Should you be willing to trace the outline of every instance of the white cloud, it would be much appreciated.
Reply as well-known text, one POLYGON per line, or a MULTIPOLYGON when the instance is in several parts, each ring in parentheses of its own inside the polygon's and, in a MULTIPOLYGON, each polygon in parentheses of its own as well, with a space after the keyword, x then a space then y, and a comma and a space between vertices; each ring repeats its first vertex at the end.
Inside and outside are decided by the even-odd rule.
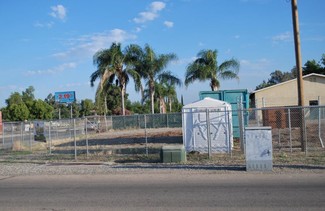
POLYGON ((162 2, 156 1, 157 2, 152 2, 150 5, 149 10, 142 12, 140 12, 137 17, 132 20, 136 23, 144 23, 148 21, 152 21, 158 17, 158 12, 164 9, 166 5, 162 2))
POLYGON ((65 59, 74 57, 81 58, 92 56, 95 52, 96 52, 101 49, 110 47, 111 43, 116 42, 120 42, 120 43, 124 42, 128 40, 132 40, 136 39, 136 35, 127 33, 126 31, 119 29, 114 29, 107 32, 92 34, 94 35, 87 35, 71 40, 70 41, 70 45, 71 47, 67 50, 63 52, 59 52, 52 55, 56 57, 65 59))
POLYGON ((79 82, 77 83, 69 83, 64 85, 60 85, 60 88, 67 88, 80 87, 85 86, 90 87, 90 82, 85 82, 81 83, 83 82, 79 82))
POLYGON ((205 46, 205 43, 201 42, 200 43, 199 41, 198 46, 201 47, 205 46))
POLYGON ((225 52, 225 54, 230 54, 231 53, 231 49, 227 49, 225 52))
POLYGON ((264 4, 269 2, 271 0, 241 0, 241 2, 246 3, 255 3, 264 4))
POLYGON ((157 13, 149 12, 141 12, 140 14, 139 12, 139 16, 140 17, 136 18, 133 19, 135 23, 143 23, 145 22, 154 20, 157 16, 158 18, 158 14, 157 13))
POLYGON ((68 70, 76 68, 77 64, 73 62, 69 62, 71 63, 65 63, 55 67, 47 69, 48 70, 39 70, 27 71, 25 75, 27 76, 44 75, 52 75, 68 70))
POLYGON ((290 41, 292 40, 291 33, 289 32, 285 32, 283 33, 282 33, 278 35, 272 37, 272 40, 275 42, 286 41, 290 41))
POLYGON ((270 60, 263 58, 255 61, 246 60, 244 59, 240 60, 240 65, 241 65, 240 69, 245 70, 245 74, 250 75, 262 74, 270 71, 268 71, 271 66, 272 65, 270 60))
POLYGON ((66 8, 62 5, 58 5, 56 6, 52 6, 51 9, 53 11, 49 14, 53 17, 59 19, 63 21, 66 19, 67 12, 66 8))
POLYGON ((171 28, 174 26, 174 23, 170 21, 165 21, 164 24, 166 27, 171 28))
POLYGON ((198 58, 196 57, 193 57, 189 58, 181 58, 177 60, 171 62, 173 63, 170 64, 179 65, 187 65, 192 62, 196 60, 198 58))
POLYGON ((156 12, 157 12, 165 8, 166 4, 165 6, 165 3, 157 1, 156 2, 152 2, 150 6, 151 10, 151 11, 156 12))
POLYGON ((51 22, 42 23, 37 21, 37 22, 34 23, 34 27, 43 28, 52 28, 52 27, 54 24, 55 23, 51 21, 51 22))
POLYGON ((137 33, 143 30, 142 29, 141 27, 140 27, 136 27, 135 32, 137 33))

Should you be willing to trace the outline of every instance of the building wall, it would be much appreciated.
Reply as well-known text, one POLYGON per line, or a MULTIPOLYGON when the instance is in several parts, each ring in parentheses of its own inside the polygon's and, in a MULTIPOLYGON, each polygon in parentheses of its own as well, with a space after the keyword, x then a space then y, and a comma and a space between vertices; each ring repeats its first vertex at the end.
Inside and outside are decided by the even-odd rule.
MULTIPOLYGON (((290 80, 292 81, 285 82, 281 84, 276 85, 272 87, 266 88, 255 93, 255 104, 256 108, 266 107, 281 106, 296 106, 298 103, 297 84, 297 80, 290 80)), ((311 101, 317 101, 320 96, 320 105, 325 105, 325 77, 314 75, 312 75, 307 77, 303 78, 304 86, 304 102, 305 106, 309 106, 311 101)))

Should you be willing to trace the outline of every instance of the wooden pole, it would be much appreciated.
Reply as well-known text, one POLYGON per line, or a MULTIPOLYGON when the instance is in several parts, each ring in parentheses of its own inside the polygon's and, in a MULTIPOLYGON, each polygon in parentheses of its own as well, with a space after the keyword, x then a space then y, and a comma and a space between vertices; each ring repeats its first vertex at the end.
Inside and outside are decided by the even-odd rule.
MULTIPOLYGON (((294 35, 295 53, 296 63, 297 75, 297 79, 298 99, 298 106, 304 107, 304 91, 302 75, 302 65, 301 58, 300 41, 299 22, 298 17, 298 13, 297 0, 293 0, 291 1, 292 5, 292 10, 293 30, 294 35)), ((305 151, 306 145, 305 140, 304 142, 305 136, 305 127, 304 110, 305 109, 301 108, 301 123, 300 127, 301 135, 301 143, 302 151, 305 151)))
POLYGON ((302 75, 302 65, 301 58, 300 39, 299 24, 298 15, 297 0, 292 0, 292 9, 293 29, 294 34, 295 54, 296 61, 297 75, 298 95, 298 106, 304 106, 304 91, 302 75))

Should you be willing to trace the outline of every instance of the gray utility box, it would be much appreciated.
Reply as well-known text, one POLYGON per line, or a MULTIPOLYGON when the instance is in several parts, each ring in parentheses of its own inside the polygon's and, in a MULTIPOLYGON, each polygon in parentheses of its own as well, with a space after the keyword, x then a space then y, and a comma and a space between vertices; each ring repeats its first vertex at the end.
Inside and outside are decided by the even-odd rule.
POLYGON ((186 154, 185 149, 183 145, 179 146, 163 146, 161 150, 161 159, 163 163, 173 163, 173 162, 177 163, 182 162, 186 162, 186 154))
POLYGON ((246 171, 272 171, 273 166, 272 153, 272 127, 246 127, 245 130, 246 162, 246 171))

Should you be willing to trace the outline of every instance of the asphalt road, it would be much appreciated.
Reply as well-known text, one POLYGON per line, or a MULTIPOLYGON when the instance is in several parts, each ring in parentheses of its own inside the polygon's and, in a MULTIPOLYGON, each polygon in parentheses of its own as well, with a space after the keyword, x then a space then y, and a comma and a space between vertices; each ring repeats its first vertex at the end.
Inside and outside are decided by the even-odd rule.
POLYGON ((0 177, 0 210, 100 210, 231 210, 325 210, 325 173, 271 173, 267 174, 257 173, 229 173, 208 172, 159 170, 143 171, 134 171, 130 172, 119 172, 103 175, 52 175, 0 177))

